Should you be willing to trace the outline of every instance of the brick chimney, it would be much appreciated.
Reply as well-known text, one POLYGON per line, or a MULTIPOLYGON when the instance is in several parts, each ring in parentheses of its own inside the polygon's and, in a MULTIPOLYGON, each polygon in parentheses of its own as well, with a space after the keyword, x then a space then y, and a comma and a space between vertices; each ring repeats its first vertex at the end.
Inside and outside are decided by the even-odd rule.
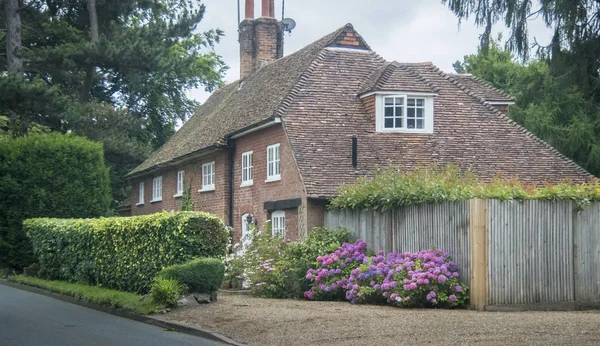
POLYGON ((240 60, 240 78, 246 78, 262 67, 282 57, 283 55, 283 33, 280 24, 274 16, 274 0, 262 0, 262 16, 254 20, 254 0, 245 0, 245 19, 239 24, 240 60))

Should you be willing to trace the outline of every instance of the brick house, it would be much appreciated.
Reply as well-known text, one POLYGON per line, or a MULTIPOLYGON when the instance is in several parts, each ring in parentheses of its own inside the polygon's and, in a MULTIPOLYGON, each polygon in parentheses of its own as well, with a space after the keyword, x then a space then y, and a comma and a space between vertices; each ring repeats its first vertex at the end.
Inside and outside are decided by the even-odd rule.
POLYGON ((234 228, 236 241, 244 233, 249 214, 260 224, 271 219, 273 228, 291 240, 303 237, 311 228, 323 225, 324 207, 342 183, 349 183, 362 176, 371 176, 377 167, 388 166, 406 169, 423 164, 454 164, 471 168, 485 181, 499 174, 535 183, 568 179, 579 182, 591 179, 590 174, 508 118, 508 108, 515 100, 485 82, 469 75, 446 74, 430 63, 408 63, 388 62, 371 50, 362 37, 348 24, 294 53, 283 58, 282 29, 273 14, 272 1, 263 0, 263 17, 253 19, 253 0, 246 0, 246 20, 240 22, 241 79, 216 90, 211 96, 169 141, 129 174, 133 187, 132 214, 136 215, 168 210, 178 210, 183 189, 191 186, 195 208, 216 214, 234 228))

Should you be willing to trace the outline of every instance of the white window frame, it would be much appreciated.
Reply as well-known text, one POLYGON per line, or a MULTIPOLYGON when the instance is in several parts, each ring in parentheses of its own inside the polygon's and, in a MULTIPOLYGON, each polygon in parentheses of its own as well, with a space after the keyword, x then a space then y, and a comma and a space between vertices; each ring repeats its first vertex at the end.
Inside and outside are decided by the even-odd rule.
POLYGON ((271 217, 271 221, 272 235, 273 237, 278 236, 279 236, 284 239, 285 239, 286 235, 285 212, 282 210, 277 210, 272 212, 271 217))
POLYGON ((385 94, 376 94, 376 128, 377 132, 392 133, 433 133, 434 123, 434 95, 426 93, 385 93, 385 94), (403 98, 403 105, 401 106, 403 110, 403 128, 385 128, 385 99, 389 97, 398 98, 403 98), (407 124, 408 106, 407 101, 414 98, 415 99, 424 99, 424 129, 410 128, 406 128, 407 124))
POLYGON ((211 161, 202 165, 202 188, 198 191, 200 192, 215 191, 215 175, 216 177, 215 170, 215 161, 211 161))
POLYGON ((150 201, 151 203, 158 202, 162 201, 162 176, 158 176, 158 177, 153 178, 152 200, 150 201))
POLYGON ((138 201, 136 205, 139 206, 144 205, 144 182, 140 182, 138 186, 138 201))
POLYGON ((182 197, 184 188, 184 180, 185 172, 182 170, 177 172, 176 192, 176 193, 173 197, 175 198, 182 197))
POLYGON ((242 153, 242 170, 241 183, 240 187, 245 187, 253 185, 253 151, 250 151, 242 153))
POLYGON ((281 168, 280 164, 281 158, 280 147, 280 143, 276 144, 270 145, 267 148, 267 158, 266 156, 267 164, 267 177, 266 182, 281 181, 281 168))

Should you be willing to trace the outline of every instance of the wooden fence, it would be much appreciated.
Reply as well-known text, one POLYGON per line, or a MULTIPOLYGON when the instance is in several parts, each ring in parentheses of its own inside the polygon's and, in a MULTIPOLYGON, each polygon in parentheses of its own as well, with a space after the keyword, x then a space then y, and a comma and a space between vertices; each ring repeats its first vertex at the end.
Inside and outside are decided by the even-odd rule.
POLYGON ((494 200, 473 200, 410 206, 384 212, 350 210, 336 211, 327 211, 325 215, 325 226, 331 228, 343 227, 350 230, 374 249, 389 252, 417 251, 435 246, 451 253, 454 260, 459 266, 462 280, 471 287, 471 304, 473 308, 490 310, 515 309, 572 309, 600 306, 600 203, 595 203, 578 212, 574 203, 569 201, 552 202, 544 201, 505 202, 494 200))

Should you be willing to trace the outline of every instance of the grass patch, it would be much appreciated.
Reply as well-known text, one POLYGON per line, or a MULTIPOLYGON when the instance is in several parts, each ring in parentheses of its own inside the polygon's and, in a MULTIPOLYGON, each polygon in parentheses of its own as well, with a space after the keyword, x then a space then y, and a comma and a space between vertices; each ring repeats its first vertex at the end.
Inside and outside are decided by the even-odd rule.
POLYGON ((150 314, 160 309, 164 308, 164 306, 158 306, 149 299, 144 301, 140 301, 141 296, 133 293, 124 292, 95 286, 91 286, 60 281, 52 281, 19 275, 17 276, 10 276, 8 280, 14 282, 31 286, 47 290, 52 292, 70 296, 80 299, 86 300, 92 303, 119 308, 131 312, 144 315, 150 314))

